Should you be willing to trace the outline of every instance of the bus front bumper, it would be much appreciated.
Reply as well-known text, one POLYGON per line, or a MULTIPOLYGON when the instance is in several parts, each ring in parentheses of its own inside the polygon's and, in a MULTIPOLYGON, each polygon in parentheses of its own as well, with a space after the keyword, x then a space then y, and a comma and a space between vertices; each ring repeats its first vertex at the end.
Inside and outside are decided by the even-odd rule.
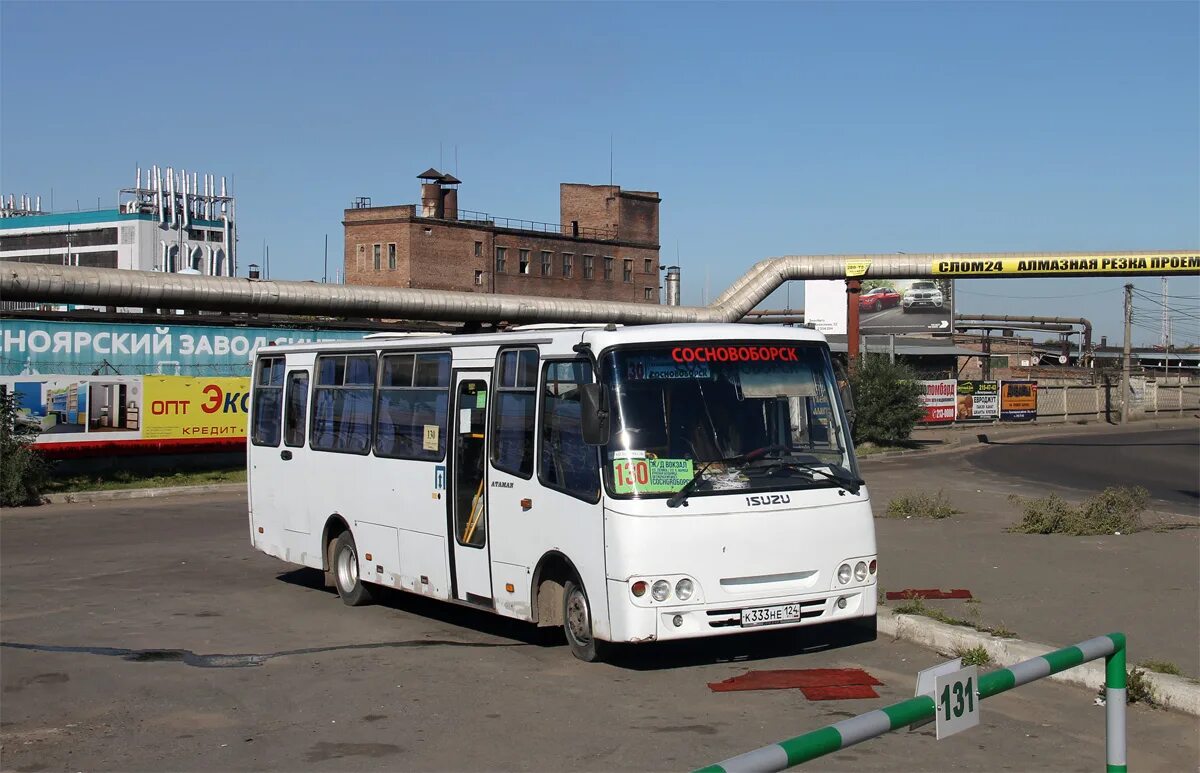
MULTIPOLYGON (((649 607, 611 603, 610 640, 614 642, 635 643, 726 635, 760 630, 808 626, 874 616, 877 610, 877 585, 872 584, 808 594, 697 604, 657 605, 649 607), (743 624, 743 610, 783 607, 798 606, 800 618, 763 624, 743 624)), ((609 580, 609 602, 628 597, 628 583, 609 580)))

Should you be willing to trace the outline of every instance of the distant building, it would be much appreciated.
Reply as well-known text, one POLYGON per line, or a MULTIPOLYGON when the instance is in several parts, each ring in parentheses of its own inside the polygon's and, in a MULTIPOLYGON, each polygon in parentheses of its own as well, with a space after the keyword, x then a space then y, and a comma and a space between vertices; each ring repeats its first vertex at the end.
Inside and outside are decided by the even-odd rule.
POLYGON ((217 276, 236 276, 235 202, 233 196, 226 195, 224 177, 218 187, 216 178, 154 167, 147 170, 145 182, 139 168, 135 187, 120 189, 117 208, 69 212, 42 212, 39 199, 9 197, 0 203, 0 260, 19 262, 165 272, 181 272, 217 276))
POLYGON ((373 207, 369 199, 360 199, 345 212, 344 275, 347 284, 497 293, 651 303, 659 303, 659 196, 653 192, 623 190, 617 185, 560 184, 560 224, 502 218, 458 208, 458 179, 431 169, 421 175, 421 204, 373 207))

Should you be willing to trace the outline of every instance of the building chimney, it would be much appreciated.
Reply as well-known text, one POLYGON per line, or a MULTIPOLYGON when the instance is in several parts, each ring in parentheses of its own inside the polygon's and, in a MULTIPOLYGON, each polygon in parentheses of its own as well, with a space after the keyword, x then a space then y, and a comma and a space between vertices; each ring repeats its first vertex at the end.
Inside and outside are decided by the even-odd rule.
POLYGON ((442 186, 441 194, 442 210, 442 217, 449 220, 457 220, 458 209, 457 202, 457 186, 462 182, 450 174, 445 174, 439 181, 442 186))
POLYGON ((1101 336, 1100 346, 1102 349, 1107 348, 1108 344, 1107 343, 1107 337, 1105 336, 1101 336))
POLYGON ((666 266, 665 285, 666 306, 680 306, 681 283, 680 266, 666 266))
POLYGON ((442 218, 444 213, 440 181, 444 176, 433 167, 418 175, 418 179, 425 181, 421 185, 421 217, 436 218, 442 218))

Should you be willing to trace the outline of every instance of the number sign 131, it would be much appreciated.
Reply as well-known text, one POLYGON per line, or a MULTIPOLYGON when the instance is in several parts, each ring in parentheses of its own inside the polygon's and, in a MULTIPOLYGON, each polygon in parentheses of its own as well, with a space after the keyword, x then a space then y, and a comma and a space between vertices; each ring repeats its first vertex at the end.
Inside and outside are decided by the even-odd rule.
POLYGON ((934 697, 936 705, 936 738, 940 740, 956 733, 966 730, 979 724, 978 670, 976 666, 970 666, 953 672, 936 676, 934 697))

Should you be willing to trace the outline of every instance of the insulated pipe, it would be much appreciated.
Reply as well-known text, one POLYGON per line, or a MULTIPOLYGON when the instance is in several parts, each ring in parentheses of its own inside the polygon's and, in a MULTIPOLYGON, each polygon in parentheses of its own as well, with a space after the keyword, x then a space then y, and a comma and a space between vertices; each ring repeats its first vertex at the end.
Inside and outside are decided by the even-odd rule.
MULTIPOLYGON (((1091 321, 1085 318, 1073 318, 1042 316, 1025 316, 1003 315, 973 314, 955 314, 955 322, 1026 322, 1077 325, 1083 327, 1084 345, 1084 352, 1090 352, 1092 347, 1092 335, 1093 327, 1091 321)), ((1056 328, 1046 328, 1051 330, 1056 328)))
POLYGON ((181 201, 182 201, 182 228, 186 231, 191 227, 190 217, 189 186, 189 177, 187 172, 183 169, 182 176, 181 201))
MULTIPOLYGON (((323 285, 304 282, 274 281, 247 282, 243 280, 188 276, 164 276, 125 270, 65 267, 36 264, 0 263, 0 295, 7 300, 45 301, 168 308, 437 320, 604 322, 639 324, 663 322, 738 322, 785 281, 803 279, 846 279, 848 265, 855 265, 862 277, 895 278, 948 276, 933 269, 975 262, 1098 260, 1123 259, 1135 268, 1109 269, 1107 275, 1200 275, 1200 258, 1193 252, 1158 252, 1150 253, 984 255, 788 256, 760 262, 709 307, 673 306, 398 288, 323 285), (1164 271, 1164 260, 1176 262, 1164 271)), ((1086 271, 1066 265, 1062 270, 1042 268, 1041 277, 1088 275, 1086 271)), ((230 211, 225 246, 229 260, 234 264, 234 222, 230 211)))
POLYGON ((153 165, 153 182, 155 205, 157 212, 160 226, 165 225, 165 212, 163 208, 162 177, 158 165, 153 165))
POLYGON ((155 273, 139 271, 0 262, 0 297, 14 301, 28 298, 89 299, 96 304, 156 308, 189 308, 236 312, 328 315, 352 317, 480 321, 618 322, 649 323, 720 321, 709 309, 507 295, 486 295, 460 292, 325 284, 291 281, 254 281, 242 278, 155 273))

